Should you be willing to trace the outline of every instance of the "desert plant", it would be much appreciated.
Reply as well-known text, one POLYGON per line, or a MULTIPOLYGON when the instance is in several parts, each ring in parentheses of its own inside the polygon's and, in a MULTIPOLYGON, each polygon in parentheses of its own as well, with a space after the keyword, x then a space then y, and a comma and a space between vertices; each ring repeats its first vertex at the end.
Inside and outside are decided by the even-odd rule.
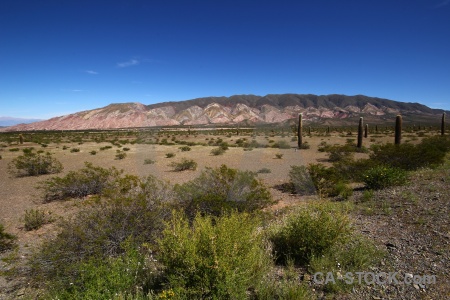
POLYGON ((70 151, 71 153, 75 153, 80 152, 80 149, 78 148, 71 148, 70 151))
POLYGON ((397 145, 401 144, 402 126, 402 117, 401 115, 397 115, 396 119, 395 128, 395 144, 397 145))
POLYGON ((289 188, 292 192, 303 195, 310 195, 316 193, 316 188, 306 167, 304 166, 291 166, 289 173, 289 177, 290 179, 289 184, 289 188))
POLYGON ((338 210, 334 209, 329 205, 323 204, 318 204, 304 208, 298 209, 287 216, 281 225, 275 225, 270 234, 270 239, 273 245, 273 250, 278 262, 282 263, 286 263, 289 259, 293 259, 295 263, 306 266, 314 257, 319 257, 327 253, 334 245, 346 242, 351 235, 352 231, 349 221, 345 214, 338 210))
POLYGON ((105 169, 101 167, 96 167, 91 163, 85 162, 85 167, 77 171, 71 171, 63 177, 54 177, 40 183, 38 187, 44 191, 44 196, 46 201, 59 200, 70 198, 82 198, 91 195, 97 195, 102 193, 104 189, 114 184, 120 176, 122 172, 117 170, 116 168, 105 169))
POLYGON ((168 165, 171 167, 176 171, 195 170, 196 170, 197 166, 197 163, 193 160, 189 160, 185 158, 178 162, 173 162, 170 164, 168 165))
POLYGON ((187 146, 183 146, 178 148, 183 152, 190 151, 191 149, 191 147, 187 146))
POLYGON ((392 186, 401 185, 407 182, 407 176, 406 171, 398 168, 387 166, 378 165, 366 171, 363 175, 362 179, 368 189, 381 189, 386 188, 392 186))
POLYGON ((131 149, 127 147, 123 147, 122 150, 125 151, 130 151, 131 149))
POLYGON ((261 233, 257 232, 258 221, 246 214, 233 213, 218 217, 196 215, 190 227, 190 220, 179 213, 175 213, 171 220, 166 226, 162 238, 158 241, 159 249, 159 259, 164 265, 169 288, 174 292, 176 298, 185 299, 247 299, 249 288, 254 288, 263 278, 271 264, 271 258, 264 245, 261 233))
POLYGON ((170 152, 165 154, 166 158, 171 158, 176 156, 174 153, 170 152))
POLYGON ((97 153, 97 151, 93 150, 89 152, 91 155, 96 155, 97 153))
POLYGON ((357 147, 357 148, 361 148, 362 147, 363 135, 363 117, 360 117, 359 121, 358 130, 357 147))
POLYGON ((276 153, 275 156, 277 159, 282 159, 283 155, 282 153, 276 153))
POLYGON ((22 144, 24 143, 24 138, 22 134, 19 134, 19 143, 22 144))
POLYGON ((18 177, 27 176, 36 176, 46 174, 53 174, 61 172, 63 169, 63 165, 48 152, 44 156, 39 153, 30 152, 13 159, 8 165, 8 169, 9 173, 13 175, 18 177))
POLYGON ((144 162, 144 164, 153 164, 157 161, 155 161, 151 159, 145 159, 144 162))
POLYGON ((215 148, 211 150, 211 154, 215 156, 221 155, 225 153, 225 150, 223 148, 219 147, 217 148, 215 148))
POLYGON ((260 173, 262 174, 267 173, 271 173, 271 170, 267 168, 262 168, 258 170, 257 173, 260 174, 260 173))
POLYGON ((115 159, 120 160, 125 159, 127 155, 125 152, 119 151, 118 151, 115 156, 115 159))
POLYGON ((25 230, 29 231, 38 229, 44 225, 52 222, 54 220, 53 219, 50 213, 45 213, 47 212, 37 209, 29 209, 31 210, 26 210, 24 218, 24 226, 25 230))
POLYGON ((442 115, 441 122, 441 135, 444 136, 445 134, 445 115, 446 117, 445 111, 442 115))
POLYGON ((302 137, 303 133, 302 130, 303 130, 302 126, 303 126, 302 122, 302 118, 303 116, 301 112, 299 115, 298 121, 297 136, 297 140, 298 148, 301 149, 303 142, 302 137))
POLYGON ((106 146, 104 146, 100 148, 101 151, 108 150, 106 149, 110 149, 113 147, 108 145, 106 146))
POLYGON ((13 235, 6 232, 4 227, 3 224, 0 223, 0 253, 1 253, 12 248, 13 248, 16 237, 13 235))
POLYGON ((223 166, 214 169, 207 168, 195 179, 184 184, 175 186, 175 191, 178 193, 179 203, 189 217, 193 218, 198 211, 204 214, 220 215, 222 212, 232 210, 251 212, 265 207, 273 203, 269 190, 257 178, 255 173, 247 171, 241 171, 223 166))

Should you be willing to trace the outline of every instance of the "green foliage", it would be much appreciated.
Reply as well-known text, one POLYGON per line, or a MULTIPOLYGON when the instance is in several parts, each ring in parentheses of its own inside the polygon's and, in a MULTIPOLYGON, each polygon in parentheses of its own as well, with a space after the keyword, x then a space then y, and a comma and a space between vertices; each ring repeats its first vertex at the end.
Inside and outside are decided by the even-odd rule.
POLYGON ((171 152, 165 154, 166 158, 170 158, 175 157, 175 154, 171 152))
POLYGON ((63 221, 58 235, 53 239, 47 240, 42 246, 40 250, 31 260, 30 266, 35 280, 48 281, 68 288, 70 282, 75 282, 83 270, 80 265, 94 259, 99 261, 123 255, 127 249, 124 245, 125 242, 136 247, 146 242, 154 241, 162 230, 164 221, 170 216, 170 212, 168 203, 173 197, 171 187, 151 176, 141 179, 129 175, 121 178, 104 193, 108 200, 98 201, 82 210, 70 220, 63 221))
POLYGON ((188 217, 193 218, 197 212, 204 214, 220 215, 223 211, 235 210, 249 212, 266 207, 272 203, 271 195, 268 189, 257 178, 255 173, 247 171, 242 171, 230 168, 223 164, 220 168, 207 168, 195 179, 184 184, 175 186, 175 190, 178 194, 179 204, 185 211, 188 217))
POLYGON ((9 151, 12 152, 17 152, 21 150, 18 148, 10 148, 9 151))
POLYGON ((289 172, 289 190, 294 193, 302 195, 311 195, 316 193, 316 188, 306 167, 304 166, 291 166, 291 170, 289 172))
POLYGON ((376 190, 377 189, 381 189, 393 186, 401 185, 406 183, 408 178, 406 171, 395 167, 385 166, 379 165, 381 166, 376 166, 366 171, 363 175, 362 179, 365 184, 367 188, 376 190))
POLYGON ((155 161, 151 159, 145 159, 144 162, 144 164, 153 164, 157 161, 155 161))
POLYGON ((4 227, 3 224, 0 224, 0 253, 1 253, 12 248, 14 246, 14 242, 16 238, 15 236, 6 232, 4 227))
POLYGON ((224 149, 220 147, 212 149, 210 153, 215 156, 221 155, 225 153, 225 149, 224 149))
POLYGON ((46 174, 52 174, 61 172, 63 169, 63 165, 48 152, 44 156, 39 153, 30 152, 20 156, 14 159, 9 163, 8 168, 9 173, 13 175, 18 177, 27 176, 36 176, 46 174))
POLYGON ((190 151, 191 149, 191 147, 187 146, 183 146, 178 148, 183 152, 190 151))
POLYGON ((195 170, 196 170, 197 166, 197 163, 193 160, 189 160, 185 158, 184 158, 179 162, 173 162, 170 164, 168 165, 171 167, 176 171, 195 170))
POLYGON ((127 155, 125 152, 118 151, 115 156, 115 159, 120 160, 125 159, 127 155))
POLYGON ((270 173, 271 173, 271 170, 268 168, 262 168, 257 171, 258 174, 263 173, 261 174, 267 173, 265 174, 270 173))
POLYGON ((70 151, 71 153, 75 153, 80 152, 80 149, 78 148, 71 148, 70 151))
POLYGON ((40 183, 39 188, 44 190, 45 198, 46 201, 60 200, 68 198, 82 198, 91 195, 97 195, 102 193, 105 188, 111 187, 120 176, 121 172, 114 168, 107 169, 100 167, 93 166, 92 163, 85 162, 85 167, 77 171, 71 171, 63 177, 54 177, 40 183))
POLYGON ((244 299, 248 297, 247 293, 250 288, 254 288, 262 279, 270 265, 270 256, 264 245, 261 234, 257 232, 258 221, 246 214, 233 213, 219 217, 203 216, 197 215, 194 219, 191 227, 189 220, 179 213, 175 213, 171 221, 167 225, 159 242, 159 259, 164 264, 168 287, 174 292, 176 298, 185 299, 244 299))
POLYGON ((321 164, 310 164, 307 168, 313 183, 320 195, 333 197, 339 195, 339 190, 337 189, 338 183, 345 183, 345 177, 340 174, 336 168, 330 167, 328 168, 321 164))
POLYGON ((278 141, 272 145, 272 148, 289 149, 291 148, 290 143, 285 140, 280 140, 278 141))
POLYGON ((24 222, 25 224, 24 226, 27 231, 35 230, 40 228, 44 225, 53 222, 53 218, 52 218, 51 214, 47 213, 44 211, 36 209, 29 209, 31 210, 26 210, 24 218, 24 222))
POLYGON ((97 153, 97 151, 93 150, 89 152, 91 155, 96 155, 97 153))
POLYGON ((116 257, 108 257, 104 259, 92 258, 78 265, 80 271, 77 277, 67 285, 61 284, 54 286, 48 298, 57 299, 116 299, 119 294, 125 294, 135 296, 138 291, 153 285, 157 278, 155 260, 147 258, 144 252, 145 248, 141 250, 140 248, 134 247, 125 240, 123 247, 126 251, 122 256, 116 257))
POLYGON ((107 146, 101 147, 100 150, 103 151, 109 149, 111 149, 113 147, 108 145, 107 146))
POLYGON ((328 205, 321 204, 314 205, 295 211, 286 217, 282 225, 275 226, 270 234, 270 239, 273 244, 273 249, 279 263, 286 263, 288 259, 292 259, 296 263, 306 266, 314 257, 319 257, 325 254, 336 244, 345 242, 352 232, 349 221, 345 214, 338 210, 334 209, 328 205))
POLYGON ((282 159, 283 155, 282 153, 278 153, 274 155, 276 156, 275 157, 278 159, 282 159))
POLYGON ((130 151, 131 149, 127 147, 123 147, 122 150, 125 151, 130 151))

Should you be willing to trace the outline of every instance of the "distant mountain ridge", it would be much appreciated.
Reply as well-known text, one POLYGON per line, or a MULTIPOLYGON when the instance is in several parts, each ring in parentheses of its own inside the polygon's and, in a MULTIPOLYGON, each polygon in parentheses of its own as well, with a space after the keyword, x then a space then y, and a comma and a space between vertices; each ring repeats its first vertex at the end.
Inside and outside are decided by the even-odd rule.
POLYGON ((38 119, 20 118, 10 117, 4 116, 0 116, 0 127, 11 126, 24 123, 24 124, 31 123, 35 122, 42 121, 42 119, 38 119))
POLYGON ((165 102, 148 105, 137 103, 117 103, 101 108, 80 112, 30 124, 23 124, 1 129, 5 131, 54 130, 114 129, 121 128, 190 125, 239 124, 264 124, 290 122, 295 120, 299 113, 303 113, 305 121, 324 123, 340 120, 350 119, 361 116, 365 116, 372 120, 385 119, 392 115, 403 114, 425 118, 440 114, 443 110, 433 109, 418 103, 407 103, 361 95, 351 96, 333 94, 329 95, 293 94, 270 94, 265 96, 247 95, 236 95, 228 97, 207 97, 175 102, 165 102))

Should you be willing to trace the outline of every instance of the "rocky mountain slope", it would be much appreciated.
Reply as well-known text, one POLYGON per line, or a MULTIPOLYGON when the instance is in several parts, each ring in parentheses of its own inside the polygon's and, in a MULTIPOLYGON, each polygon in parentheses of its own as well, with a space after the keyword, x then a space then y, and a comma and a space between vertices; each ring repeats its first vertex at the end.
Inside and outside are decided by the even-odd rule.
POLYGON ((139 103, 132 103, 112 104, 102 108, 80 112, 30 124, 21 124, 3 129, 3 131, 54 130, 112 129, 117 128, 145 127, 183 125, 194 125, 235 124, 243 123, 254 124, 280 123, 296 119, 299 113, 303 113, 305 121, 324 123, 328 120, 343 120, 360 116, 367 116, 373 119, 382 119, 399 113, 427 117, 431 117, 443 112, 440 110, 433 109, 418 103, 406 103, 360 95, 355 96, 335 95, 327 95, 319 96, 315 95, 281 94, 277 95, 256 96, 252 95, 239 95, 228 97, 208 97, 176 102, 168 102, 146 105, 139 103))

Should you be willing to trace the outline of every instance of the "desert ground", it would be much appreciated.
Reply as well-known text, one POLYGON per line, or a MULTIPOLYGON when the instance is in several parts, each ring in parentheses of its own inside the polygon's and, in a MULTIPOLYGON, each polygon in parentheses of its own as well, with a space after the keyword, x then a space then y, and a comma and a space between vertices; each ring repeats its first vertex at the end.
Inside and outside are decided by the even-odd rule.
MULTIPOLYGON (((267 132, 256 135, 250 132, 220 134, 193 130, 193 133, 158 132, 159 143, 132 143, 135 134, 120 133, 114 145, 109 141, 94 141, 93 134, 81 142, 63 138, 57 142, 39 143, 30 141, 25 132, 25 143, 19 144, 17 138, 2 142, 0 166, 0 223, 5 226, 6 231, 17 236, 17 247, 13 254, 9 252, 1 254, 0 271, 9 270, 25 261, 44 239, 54 236, 57 229, 57 221, 32 231, 24 230, 24 215, 26 210, 37 209, 51 213, 55 220, 67 218, 74 215, 84 200, 78 199, 45 203, 41 191, 36 188, 38 183, 55 176, 61 176, 84 167, 85 161, 105 168, 114 167, 126 173, 141 176, 153 175, 172 184, 183 183, 195 178, 207 167, 214 168, 224 164, 232 168, 257 172, 263 168, 269 169, 271 173, 259 173, 258 178, 268 187, 276 203, 269 209, 278 210, 291 206, 307 204, 314 196, 301 196, 281 191, 278 186, 289 181, 290 166, 317 163, 329 165, 327 153, 318 151, 318 147, 325 142, 331 145, 337 144, 356 143, 355 132, 351 135, 345 132, 315 133, 305 136, 302 142, 307 142, 309 149, 296 150, 297 143, 294 133, 267 132), (22 149, 28 147, 49 152, 65 166, 61 174, 21 177, 13 177, 7 170, 12 160, 22 154, 22 149), (256 147, 249 149, 234 147, 239 139, 253 140, 262 145, 271 145, 283 140, 290 146, 285 149, 267 147, 256 147), (175 172, 169 164, 183 158, 191 159, 198 163, 197 169, 175 172), (218 147, 207 143, 212 139, 228 142, 229 148, 223 155, 212 155, 211 150, 218 147), (183 151, 179 148, 187 143, 193 144, 190 151, 183 151), (117 150, 126 153, 126 158, 116 159, 117 150), (14 264, 6 258, 15 255, 14 264), (166 153, 174 153, 175 157, 167 158, 166 153), (175 135, 178 143, 170 145, 175 135), (151 164, 144 164, 144 160, 153 160, 151 164), (99 150, 107 145, 113 148, 99 150), (76 147, 80 152, 71 152, 76 147), (20 151, 9 151, 17 147, 20 151), (277 159, 276 154, 283 154, 277 159)), ((401 187, 380 191, 378 196, 384 201, 355 209, 353 218, 358 230, 390 251, 386 262, 392 259, 394 266, 406 272, 434 272, 440 274, 439 284, 430 288, 415 287, 381 289, 369 287, 357 291, 342 298, 372 297, 372 299, 385 299, 405 294, 407 298, 439 299, 441 295, 449 295, 449 254, 448 209, 450 170, 443 168, 438 175, 424 171, 412 179, 412 187, 401 187), (430 210, 428 216, 445 223, 440 225, 429 222, 429 227, 418 227, 413 219, 424 209, 430 210), (427 207, 405 204, 405 194, 409 195, 427 207), (441 201, 446 201, 446 206, 438 201, 426 204, 437 197, 441 201), (432 186, 434 191, 427 190, 432 186)), ((26 296, 26 284, 20 279, 5 275, 0 277, 0 300, 26 296)), ((373 134, 364 139, 363 146, 369 148, 371 144, 393 142, 393 132, 373 134)), ((419 143, 424 134, 405 133, 402 138, 412 143, 419 143)), ((361 194, 355 185, 356 190, 350 201, 357 202, 361 194)), ((367 153, 356 153, 356 158, 368 158, 367 153)), ((438 133, 426 133, 425 136, 438 133)))

